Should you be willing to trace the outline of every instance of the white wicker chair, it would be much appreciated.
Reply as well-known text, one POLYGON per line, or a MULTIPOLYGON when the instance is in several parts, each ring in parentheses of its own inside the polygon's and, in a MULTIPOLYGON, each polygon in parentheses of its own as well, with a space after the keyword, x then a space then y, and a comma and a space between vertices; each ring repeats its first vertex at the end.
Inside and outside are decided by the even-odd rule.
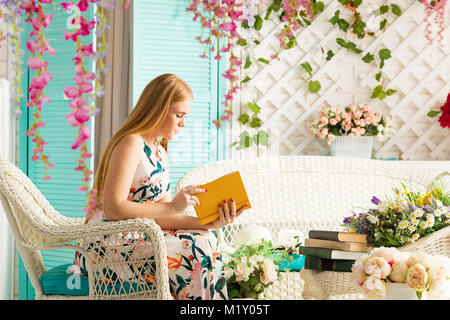
MULTIPOLYGON (((267 227, 271 232, 275 240, 282 229, 295 229, 301 231, 305 239, 310 229, 333 230, 342 230, 341 225, 344 217, 351 215, 351 209, 360 207, 365 208, 370 207, 370 199, 375 195, 381 197, 392 192, 392 187, 401 187, 401 181, 414 190, 424 191, 435 176, 433 172, 402 164, 395 161, 386 161, 352 158, 313 156, 277 156, 273 157, 238 160, 233 159, 204 164, 187 172, 179 181, 175 191, 189 184, 202 184, 234 171, 240 171, 252 208, 244 212, 233 224, 218 232, 220 242, 232 246, 237 231, 246 226, 254 224, 267 227)), ((299 272, 286 272, 283 280, 277 282, 267 290, 266 299, 362 299, 362 294, 350 286, 350 273, 325 271, 319 272, 312 270, 303 269, 299 272)), ((447 251, 450 247, 448 229, 436 235, 442 242, 447 251)), ((195 210, 189 208, 184 212, 189 215, 195 215, 195 210)))
POLYGON ((75 219, 66 217, 57 212, 50 204, 27 176, 18 168, 0 156, 0 198, 13 233, 19 251, 36 294, 36 299, 172 299, 169 288, 169 282, 165 243, 160 227, 153 220, 145 219, 132 219, 123 221, 94 224, 83 224, 83 218, 75 219), (44 293, 40 279, 46 271, 40 250, 56 250, 68 248, 80 251, 85 255, 86 259, 89 283, 89 296, 49 295, 44 293), (119 236, 125 232, 133 232, 138 240, 145 236, 149 239, 153 247, 154 258, 134 258, 131 254, 126 262, 117 260, 117 254, 113 255, 113 251, 123 251, 125 256, 131 249, 119 236), (147 283, 138 272, 130 273, 112 278, 110 266, 122 267, 128 271, 140 266, 152 268, 154 272, 153 284, 147 283), (79 246, 79 243, 93 243, 91 247, 79 246))

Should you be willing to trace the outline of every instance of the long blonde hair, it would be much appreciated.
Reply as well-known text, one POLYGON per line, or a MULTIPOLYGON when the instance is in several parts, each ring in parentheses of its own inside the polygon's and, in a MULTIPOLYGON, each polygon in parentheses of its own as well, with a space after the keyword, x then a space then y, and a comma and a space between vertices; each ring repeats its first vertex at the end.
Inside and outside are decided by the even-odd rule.
MULTIPOLYGON (((97 190, 97 194, 96 198, 98 207, 101 206, 102 193, 105 179, 112 153, 117 144, 128 134, 146 134, 154 132, 162 123, 166 117, 169 109, 173 104, 193 99, 193 94, 189 85, 184 81, 173 74, 162 74, 149 82, 146 86, 141 94, 137 103, 120 128, 113 136, 108 143, 102 155, 97 168, 92 188, 97 190)), ((168 149, 168 141, 164 137, 160 143, 167 152, 168 149)))

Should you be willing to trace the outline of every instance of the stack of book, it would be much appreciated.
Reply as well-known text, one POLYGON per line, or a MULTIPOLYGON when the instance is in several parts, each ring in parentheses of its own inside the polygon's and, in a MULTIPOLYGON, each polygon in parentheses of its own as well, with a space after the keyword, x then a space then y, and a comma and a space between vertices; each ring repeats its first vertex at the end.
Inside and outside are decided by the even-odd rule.
POLYGON ((369 247, 367 246, 366 235, 357 233, 333 231, 315 230, 311 230, 304 242, 304 246, 299 246, 299 252, 305 256, 305 269, 313 269, 323 271, 328 271, 351 272, 352 266, 357 258, 365 254, 369 251, 369 247))

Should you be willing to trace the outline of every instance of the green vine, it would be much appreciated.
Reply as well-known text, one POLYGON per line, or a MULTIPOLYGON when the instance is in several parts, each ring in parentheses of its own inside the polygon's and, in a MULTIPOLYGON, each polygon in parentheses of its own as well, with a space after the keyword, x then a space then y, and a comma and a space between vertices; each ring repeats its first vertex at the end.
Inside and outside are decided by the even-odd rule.
MULTIPOLYGON (((246 48, 249 53, 246 58, 243 66, 244 76, 240 83, 241 85, 252 80, 253 76, 246 71, 255 63, 266 65, 270 64, 273 60, 279 60, 279 54, 284 50, 288 50, 300 45, 297 40, 294 33, 298 29, 308 27, 316 17, 324 11, 325 7, 323 1, 310 0, 306 2, 295 0, 274 0, 263 13, 260 9, 252 18, 252 24, 249 19, 244 19, 241 26, 245 29, 254 29, 254 31, 260 31, 267 20, 274 14, 278 17, 283 26, 282 31, 274 35, 280 40, 280 47, 270 58, 253 56, 253 51, 261 42, 257 39, 243 39, 236 44, 246 48), (248 50, 251 46, 252 50, 248 50)), ((363 15, 358 10, 364 0, 337 0, 344 8, 336 10, 329 22, 343 32, 355 35, 359 41, 367 36, 374 37, 376 31, 385 31, 388 21, 388 15, 392 13, 395 18, 401 16, 403 10, 396 4, 384 4, 374 10, 370 17, 381 19, 375 32, 368 27, 368 21, 363 21, 363 15), (342 17, 344 10, 348 10, 352 13, 350 19, 342 17)), ((378 69, 375 78, 378 84, 372 89, 371 98, 382 100, 398 91, 394 89, 386 87, 383 71, 386 61, 391 58, 391 51, 387 48, 382 48, 374 52, 368 52, 360 59, 365 63, 375 65, 378 69)), ((267 145, 268 135, 267 131, 258 131, 252 136, 245 130, 239 137, 239 140, 231 144, 239 150, 248 148, 254 144, 259 145, 267 145)), ((253 129, 261 127, 261 120, 258 116, 261 108, 254 103, 248 103, 248 108, 252 113, 252 117, 248 113, 242 113, 238 120, 241 124, 253 129)), ((308 61, 301 61, 300 70, 305 71, 309 76, 307 89, 311 93, 319 93, 322 87, 320 81, 312 79, 313 75, 313 69, 308 61)), ((361 55, 363 51, 356 43, 337 36, 336 43, 351 52, 361 55)), ((325 59, 324 63, 331 61, 335 55, 334 51, 321 49, 325 59)))

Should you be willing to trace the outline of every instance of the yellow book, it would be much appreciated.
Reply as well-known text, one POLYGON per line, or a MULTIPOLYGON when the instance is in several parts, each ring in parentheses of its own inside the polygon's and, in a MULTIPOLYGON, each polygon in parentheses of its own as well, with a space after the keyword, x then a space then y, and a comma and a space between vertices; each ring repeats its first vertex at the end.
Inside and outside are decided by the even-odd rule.
POLYGON ((199 206, 194 206, 196 212, 200 222, 203 225, 219 219, 218 207, 220 203, 221 205, 225 199, 229 205, 229 199, 234 199, 237 211, 245 204, 247 204, 247 209, 251 208, 251 206, 239 171, 236 171, 221 177, 215 180, 199 186, 202 188, 207 189, 207 193, 197 193, 196 195, 200 201, 201 205, 199 206))

